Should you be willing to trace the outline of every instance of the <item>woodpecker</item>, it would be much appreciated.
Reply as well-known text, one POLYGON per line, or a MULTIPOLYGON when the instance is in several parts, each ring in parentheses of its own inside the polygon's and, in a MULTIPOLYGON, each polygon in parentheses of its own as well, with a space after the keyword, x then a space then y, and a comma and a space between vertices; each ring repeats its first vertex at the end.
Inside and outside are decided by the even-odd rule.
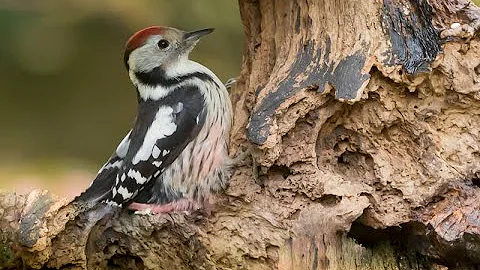
POLYGON ((189 59, 189 54, 201 37, 211 33, 215 29, 206 29, 188 32, 164 26, 152 26, 139 31, 132 35, 126 44, 124 62, 130 79, 137 91, 138 106, 136 119, 132 128, 120 143, 111 157, 99 171, 89 188, 75 199, 76 203, 92 206, 104 203, 137 211, 150 211, 154 213, 166 213, 176 211, 192 211, 201 208, 211 193, 225 187, 227 181, 226 168, 229 160, 227 147, 232 118, 232 106, 226 88, 214 73, 204 66, 189 59))

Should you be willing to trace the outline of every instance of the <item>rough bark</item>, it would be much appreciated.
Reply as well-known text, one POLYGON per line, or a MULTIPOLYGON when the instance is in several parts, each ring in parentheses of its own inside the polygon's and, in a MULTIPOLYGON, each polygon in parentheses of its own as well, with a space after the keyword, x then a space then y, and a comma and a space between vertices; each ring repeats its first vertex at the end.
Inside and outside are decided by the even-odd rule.
POLYGON ((229 188, 216 198, 216 210, 209 216, 175 214, 164 216, 140 216, 122 212, 100 221, 93 227, 85 227, 88 213, 79 214, 75 207, 44 192, 34 192, 24 196, 0 193, 0 223, 1 229, 0 264, 7 268, 19 267, 69 269, 83 268, 180 269, 448 269, 475 269, 480 263, 480 41, 477 33, 480 26, 480 10, 467 0, 383 0, 351 1, 335 0, 313 1, 239 0, 246 35, 243 69, 232 95, 235 109, 235 118, 231 141, 232 155, 248 148, 252 155, 252 164, 239 166, 234 171, 229 188))

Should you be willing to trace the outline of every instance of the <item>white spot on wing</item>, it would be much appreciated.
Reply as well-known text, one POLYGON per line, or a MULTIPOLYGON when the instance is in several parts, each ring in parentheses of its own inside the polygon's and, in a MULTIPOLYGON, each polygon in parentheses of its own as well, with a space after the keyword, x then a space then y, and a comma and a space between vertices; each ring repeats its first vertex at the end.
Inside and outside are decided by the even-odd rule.
POLYGON ((121 158, 125 157, 127 153, 130 143, 130 141, 129 137, 131 133, 131 130, 120 143, 117 148, 116 151, 117 156, 118 156, 121 158))
POLYGON ((120 168, 123 163, 123 160, 118 160, 113 163, 107 163, 99 170, 97 174, 100 174, 103 170, 107 170, 114 167, 120 168))
POLYGON ((130 169, 127 174, 128 176, 129 177, 135 179, 137 184, 144 184, 148 180, 145 176, 144 178, 140 172, 133 169, 130 169))
POLYGON ((161 151, 160 150, 155 144, 152 151, 152 155, 154 159, 155 157, 155 159, 159 157, 161 151))
POLYGON ((160 171, 156 171, 158 172, 155 172, 154 176, 155 178, 159 176, 161 172, 160 171))
POLYGON ((121 205, 115 202, 110 200, 107 200, 105 201, 107 205, 114 206, 118 207, 119 206, 121 205))
POLYGON ((170 151, 171 150, 163 150, 162 155, 163 156, 167 155, 170 151))
POLYGON ((115 187, 113 187, 112 192, 113 198, 117 193, 117 191, 115 187))
POLYGON ((126 177, 125 173, 123 173, 120 180, 123 182, 126 178, 126 177))
POLYGON ((131 194, 128 190, 128 189, 122 186, 121 185, 118 189, 118 192, 124 199, 128 199, 132 197, 133 195, 133 191, 131 194))
POLYGON ((153 164, 153 165, 157 167, 160 167, 163 162, 161 161, 155 161, 151 163, 153 164))
POLYGON ((163 106, 158 109, 155 118, 153 122, 147 131, 142 145, 132 160, 133 165, 137 164, 141 161, 146 161, 150 157, 152 153, 153 147, 158 139, 161 139, 171 135, 176 131, 177 127, 173 120, 173 108, 168 106, 163 106))
POLYGON ((183 103, 182 102, 178 102, 174 108, 174 113, 176 114, 182 111, 184 106, 183 107, 183 103))

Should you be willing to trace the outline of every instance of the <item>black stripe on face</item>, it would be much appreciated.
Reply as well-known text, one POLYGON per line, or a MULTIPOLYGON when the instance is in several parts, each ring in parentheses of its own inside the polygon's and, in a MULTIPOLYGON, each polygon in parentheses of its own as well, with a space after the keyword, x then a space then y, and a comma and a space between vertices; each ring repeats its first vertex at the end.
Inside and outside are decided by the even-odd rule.
POLYGON ((194 78, 198 78, 203 81, 213 83, 216 87, 220 87, 215 81, 212 77, 205 73, 201 72, 196 72, 190 73, 176 77, 168 77, 163 69, 159 67, 155 67, 152 71, 148 72, 135 72, 135 75, 139 81, 143 84, 153 87, 159 86, 168 87, 174 86, 189 79, 194 78))

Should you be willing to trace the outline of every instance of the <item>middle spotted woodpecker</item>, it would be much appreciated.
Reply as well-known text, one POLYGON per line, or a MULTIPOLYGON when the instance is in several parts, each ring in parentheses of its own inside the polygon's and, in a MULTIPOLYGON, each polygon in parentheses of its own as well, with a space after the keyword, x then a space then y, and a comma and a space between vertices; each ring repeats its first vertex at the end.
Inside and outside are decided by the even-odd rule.
POLYGON ((76 203, 81 203, 91 206, 104 202, 109 205, 125 207, 134 210, 150 210, 155 213, 165 213, 175 211, 188 211, 201 208, 211 192, 221 189, 226 183, 225 169, 228 158, 227 144, 232 120, 232 107, 226 88, 213 72, 204 66, 188 59, 189 54, 201 37, 210 33, 213 29, 186 32, 169 27, 153 26, 135 33, 127 42, 124 57, 124 62, 131 80, 137 90, 138 104, 137 116, 132 129, 120 143, 112 156, 100 170, 89 188, 75 199, 76 203))

